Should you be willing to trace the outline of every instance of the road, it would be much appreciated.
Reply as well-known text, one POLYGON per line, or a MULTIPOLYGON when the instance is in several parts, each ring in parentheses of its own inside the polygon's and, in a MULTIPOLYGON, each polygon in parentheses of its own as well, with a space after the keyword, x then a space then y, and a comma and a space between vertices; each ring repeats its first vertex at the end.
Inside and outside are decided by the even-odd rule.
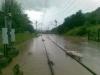
POLYGON ((78 63, 74 60, 68 56, 66 56, 66 54, 58 47, 47 38, 51 36, 49 35, 43 35, 38 37, 37 38, 33 38, 33 39, 28 41, 27 43, 23 44, 19 47, 20 51, 20 54, 14 59, 10 65, 8 65, 8 67, 3 70, 3 75, 13 75, 13 74, 12 70, 15 64, 19 64, 21 68, 21 69, 24 73, 24 75, 51 75, 50 69, 48 63, 46 53, 47 51, 50 61, 51 59, 54 64, 54 66, 52 67, 54 71, 54 75, 93 75, 78 63), (43 40, 44 38, 44 42, 43 44, 43 40), (46 49, 46 50, 45 52, 45 49, 46 49))

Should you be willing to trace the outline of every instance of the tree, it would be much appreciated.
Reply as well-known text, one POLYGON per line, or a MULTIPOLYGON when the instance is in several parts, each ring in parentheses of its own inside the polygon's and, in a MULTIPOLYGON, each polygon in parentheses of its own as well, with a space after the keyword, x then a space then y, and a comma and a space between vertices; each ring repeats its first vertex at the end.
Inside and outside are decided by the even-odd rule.
MULTIPOLYGON (((34 32, 34 28, 30 25, 32 25, 32 24, 26 14, 24 14, 21 7, 17 2, 18 1, 12 0, 13 1, 11 6, 10 4, 9 6, 10 10, 6 12, 9 12, 10 11, 12 15, 12 28, 15 28, 17 33, 20 32, 30 31, 31 26, 33 30, 34 32)), ((4 16, 0 15, 0 28, 4 27, 4 23, 5 25, 4 20, 4 16)), ((8 10, 5 8, 8 8, 6 4, 6 7, 4 3, 2 5, 2 11, 8 10)))
POLYGON ((56 29, 57 32, 61 34, 75 27, 81 26, 84 25, 85 21, 85 17, 81 10, 79 11, 75 14, 74 14, 71 16, 65 19, 64 23, 56 28, 52 30, 54 30, 56 29))

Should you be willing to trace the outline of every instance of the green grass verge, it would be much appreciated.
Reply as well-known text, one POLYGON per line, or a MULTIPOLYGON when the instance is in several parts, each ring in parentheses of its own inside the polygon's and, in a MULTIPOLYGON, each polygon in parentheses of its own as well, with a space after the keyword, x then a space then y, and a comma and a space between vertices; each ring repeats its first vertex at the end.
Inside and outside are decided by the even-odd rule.
POLYGON ((76 27, 72 29, 68 30, 70 31, 65 31, 67 32, 63 35, 68 36, 72 36, 77 37, 75 36, 80 37, 86 37, 87 39, 88 35, 88 31, 89 32, 91 40, 96 41, 98 41, 98 30, 100 30, 100 25, 83 25, 85 26, 76 27))
POLYGON ((87 36, 87 31, 89 31, 91 33, 99 31, 97 30, 100 29, 100 25, 89 25, 85 26, 87 25, 84 26, 76 27, 72 29, 71 29, 68 31, 66 31, 65 35, 69 35, 78 36, 82 35, 80 36, 85 36, 83 35, 87 36))
POLYGON ((15 44, 17 45, 26 41, 36 36, 36 33, 17 33, 16 36, 16 40, 15 44))
MULTIPOLYGON (((16 35, 16 39, 15 46, 18 45, 19 45, 24 42, 36 36, 36 33, 17 33, 16 35)), ((4 51, 3 50, 2 38, 0 34, 0 52, 4 51)))
MULTIPOLYGON (((19 50, 15 49, 19 47, 16 46, 19 45, 24 42, 34 37, 35 35, 36 37, 36 33, 17 33, 16 36, 16 40, 15 44, 16 48, 13 48, 9 50, 8 55, 9 56, 5 57, 3 56, 0 61, 0 69, 4 68, 11 62, 13 58, 19 54, 19 50)), ((1 40, 0 45, 0 53, 3 53, 4 50, 2 42, 2 38, 0 34, 0 42, 1 40)), ((8 49, 9 49, 9 48, 8 47, 8 49)))

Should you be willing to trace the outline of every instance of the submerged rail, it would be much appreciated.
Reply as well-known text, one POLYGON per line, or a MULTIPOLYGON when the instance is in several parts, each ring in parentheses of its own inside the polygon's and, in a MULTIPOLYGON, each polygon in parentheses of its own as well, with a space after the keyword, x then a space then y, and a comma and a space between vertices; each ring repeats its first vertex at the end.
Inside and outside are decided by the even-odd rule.
POLYGON ((47 37, 50 41, 51 39, 52 44, 53 43, 63 51, 67 54, 65 55, 67 55, 73 59, 86 69, 92 74, 94 75, 98 75, 96 73, 87 66, 73 57, 67 53, 66 49, 65 49, 61 46, 58 44, 53 40, 49 37, 47 37))
POLYGON ((47 58, 48 65, 51 73, 51 75, 54 75, 54 71, 53 66, 54 64, 52 60, 51 60, 47 51, 47 49, 45 45, 45 44, 44 40, 45 41, 42 37, 42 39, 44 46, 47 58))

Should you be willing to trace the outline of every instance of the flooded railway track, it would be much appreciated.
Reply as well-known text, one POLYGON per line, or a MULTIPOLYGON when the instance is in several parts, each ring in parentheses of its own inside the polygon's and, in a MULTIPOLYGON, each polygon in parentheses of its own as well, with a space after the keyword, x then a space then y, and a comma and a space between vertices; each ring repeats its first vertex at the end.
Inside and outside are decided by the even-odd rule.
POLYGON ((89 72, 79 64, 68 56, 66 56, 64 52, 58 47, 55 45, 48 39, 45 37, 48 37, 48 35, 42 35, 42 38, 40 37, 33 39, 28 43, 21 48, 22 52, 21 51, 19 56, 18 54, 18 58, 17 56, 15 60, 13 60, 13 61, 8 67, 3 70, 3 75, 13 75, 12 70, 13 66, 17 63, 18 64, 20 64, 22 71, 23 69, 24 75, 34 75, 32 74, 37 75, 93 75, 89 72))
POLYGON ((48 39, 54 44, 58 47, 61 49, 59 50, 62 50, 66 55, 70 57, 82 66, 87 70, 93 75, 97 75, 94 71, 84 64, 79 60, 76 59, 68 53, 67 54, 67 50, 61 46, 49 37, 46 38, 48 39))
POLYGON ((54 72, 53 65, 54 67, 54 62, 51 60, 47 51, 46 44, 45 46, 45 41, 41 36, 43 44, 45 49, 45 53, 47 58, 48 65, 51 73, 51 75, 55 75, 54 72))

